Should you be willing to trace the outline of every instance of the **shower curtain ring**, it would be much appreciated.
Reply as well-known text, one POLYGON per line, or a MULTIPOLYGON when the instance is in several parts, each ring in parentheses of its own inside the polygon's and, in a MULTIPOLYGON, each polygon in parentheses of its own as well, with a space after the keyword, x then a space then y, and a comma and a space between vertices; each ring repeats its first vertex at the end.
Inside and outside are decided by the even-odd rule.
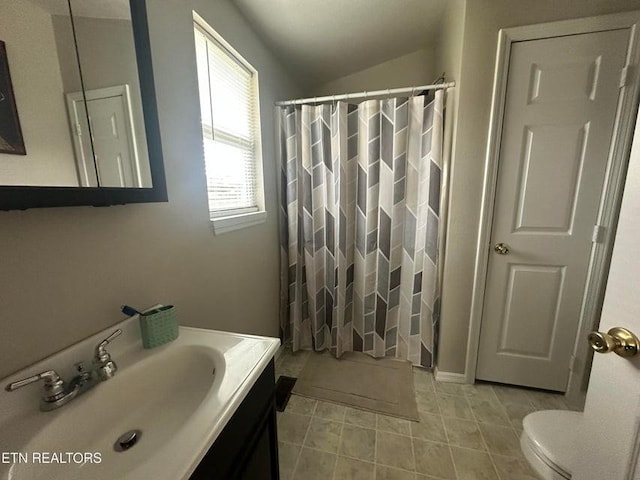
POLYGON ((368 97, 368 94, 366 90, 364 91, 364 95, 365 101, 368 97))
POLYGON ((390 97, 390 89, 388 88, 386 92, 387 96, 387 99, 391 98, 390 97))

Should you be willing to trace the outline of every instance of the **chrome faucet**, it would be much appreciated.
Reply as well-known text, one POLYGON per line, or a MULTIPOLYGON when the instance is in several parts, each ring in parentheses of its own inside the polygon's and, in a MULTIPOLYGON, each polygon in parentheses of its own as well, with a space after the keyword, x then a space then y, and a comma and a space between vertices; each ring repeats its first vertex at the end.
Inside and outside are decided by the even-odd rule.
POLYGON ((94 365, 94 370, 97 376, 100 381, 105 381, 113 377, 117 370, 117 364, 111 359, 111 355, 106 351, 106 347, 111 341, 122 333, 122 329, 118 329, 96 346, 93 363, 94 365))
POLYGON ((11 392, 40 380, 44 380, 43 391, 40 403, 40 411, 50 411, 61 407, 83 393, 89 390, 102 381, 106 381, 114 376, 117 370, 117 365, 111 358, 110 354, 106 351, 106 347, 111 341, 122 333, 122 329, 117 329, 112 334, 97 345, 94 352, 93 367, 90 371, 86 371, 82 362, 76 364, 77 375, 67 385, 53 369, 11 383, 5 387, 6 391, 11 392))

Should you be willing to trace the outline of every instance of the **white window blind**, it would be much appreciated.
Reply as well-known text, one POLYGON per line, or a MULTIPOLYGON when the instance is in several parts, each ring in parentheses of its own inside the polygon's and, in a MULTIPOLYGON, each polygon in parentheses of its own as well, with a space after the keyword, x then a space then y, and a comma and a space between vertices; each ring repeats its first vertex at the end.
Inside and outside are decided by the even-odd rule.
POLYGON ((257 138, 259 134, 257 114, 258 109, 257 80, 255 72, 241 59, 237 57, 199 25, 195 23, 195 37, 199 88, 209 206, 211 218, 236 215, 259 210, 258 177, 258 144, 257 138))

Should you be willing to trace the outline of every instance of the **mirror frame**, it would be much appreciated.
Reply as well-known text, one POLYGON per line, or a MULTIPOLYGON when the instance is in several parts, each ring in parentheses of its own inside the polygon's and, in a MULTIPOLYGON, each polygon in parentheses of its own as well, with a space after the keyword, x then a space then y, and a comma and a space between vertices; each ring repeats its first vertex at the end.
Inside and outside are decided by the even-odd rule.
POLYGON ((152 62, 148 23, 145 0, 129 0, 130 6, 140 85, 152 183, 152 188, 140 188, 41 186, 0 186, 0 210, 23 210, 31 208, 85 206, 104 206, 141 203, 167 202, 168 198, 164 168, 152 62))

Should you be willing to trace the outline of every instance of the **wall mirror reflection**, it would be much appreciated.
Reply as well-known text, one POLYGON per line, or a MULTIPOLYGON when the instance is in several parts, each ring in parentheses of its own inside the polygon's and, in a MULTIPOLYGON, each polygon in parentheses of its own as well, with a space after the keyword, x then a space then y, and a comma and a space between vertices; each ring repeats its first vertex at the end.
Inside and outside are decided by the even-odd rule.
MULTIPOLYGON (((76 136, 75 151, 77 157, 89 158, 92 146, 95 170, 89 165, 83 171, 82 181, 108 187, 152 187, 142 106, 130 9, 128 0, 70 0, 77 47, 89 123, 80 123, 81 135, 76 136), (92 142, 86 141, 90 130, 92 142)), ((69 111, 84 113, 84 105, 82 85, 72 83, 76 76, 70 75, 69 84, 65 84, 69 111)), ((68 52, 72 50, 65 47, 61 51, 68 52)), ((74 59, 68 59, 69 67, 74 59)))
MULTIPOLYGON (((25 0, 18 2, 3 2, 0 18, 0 41, 4 41, 10 82, 0 80, 0 89, 12 86, 15 109, 14 114, 23 137, 24 153, 0 153, 0 186, 118 187, 129 188, 152 188, 152 184, 129 0, 102 1, 98 0, 25 0)), ((6 101, 0 101, 0 114, 4 120, 12 112, 6 101)))

